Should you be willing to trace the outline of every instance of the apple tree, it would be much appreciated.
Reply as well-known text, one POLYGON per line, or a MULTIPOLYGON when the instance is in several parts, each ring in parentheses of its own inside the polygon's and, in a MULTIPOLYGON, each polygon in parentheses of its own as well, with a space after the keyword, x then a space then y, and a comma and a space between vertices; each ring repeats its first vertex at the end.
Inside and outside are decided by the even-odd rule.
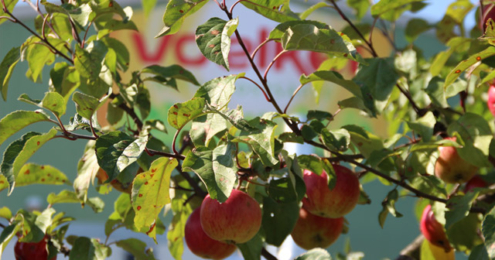
MULTIPOLYGON (((331 258, 325 249, 353 225, 343 218, 359 204, 370 203, 381 209, 376 224, 384 227, 387 218, 403 216, 394 205, 406 196, 417 197, 416 211, 421 215, 420 230, 423 236, 397 255, 403 259, 450 259, 455 252, 463 252, 471 259, 495 259, 495 215, 494 202, 495 158, 494 125, 495 107, 495 8, 492 0, 483 0, 476 4, 466 0, 453 1, 438 24, 415 18, 405 21, 405 45, 396 44, 394 27, 406 11, 416 12, 428 6, 423 0, 381 0, 374 4, 367 0, 322 1, 299 13, 294 12, 287 1, 273 0, 214 1, 224 16, 210 18, 198 26, 196 32, 197 47, 207 59, 223 68, 207 82, 199 82, 188 69, 176 64, 152 65, 137 71, 129 71, 129 53, 124 44, 112 36, 116 30, 138 30, 132 19, 132 9, 112 0, 63 0, 58 4, 47 1, 28 2, 39 15, 27 24, 13 13, 18 0, 0 0, 0 23, 15 23, 20 30, 28 30, 31 36, 7 53, 0 64, 0 91, 4 100, 12 98, 9 83, 18 62, 28 62, 26 77, 40 83, 42 71, 50 70, 50 79, 44 96, 22 95, 17 100, 33 105, 32 110, 12 111, 0 120, 0 145, 8 140, 1 164, 0 186, 1 196, 14 196, 27 185, 71 185, 58 194, 47 196, 48 207, 41 211, 0 209, 0 257, 7 244, 16 242, 15 253, 19 259, 56 259, 64 256, 70 259, 104 259, 111 255, 110 244, 120 247, 140 259, 155 259, 152 250, 146 248, 146 242, 135 238, 114 241, 108 237, 119 228, 146 234, 153 240, 162 234, 168 238, 170 253, 179 260, 186 245, 196 255, 208 258, 224 258, 239 249, 245 259, 277 259, 266 250, 266 245, 280 246, 289 235, 307 252, 296 259, 331 258), (106 239, 65 234, 75 216, 56 211, 59 203, 77 203, 97 211, 102 209, 101 197, 87 197, 91 185, 104 197, 112 188, 121 193, 114 205, 115 209, 104 225, 106 239), (318 52, 324 59, 319 68, 308 75, 301 75, 291 99, 283 105, 269 86, 278 79, 267 77, 281 55, 293 51, 318 52), (75 176, 68 176, 53 166, 30 163, 30 157, 46 143, 56 138, 66 139, 67 143, 86 142, 75 176), (351 97, 339 99, 337 112, 312 109, 310 99, 304 119, 291 112, 291 103, 303 87, 314 88, 318 100, 323 81, 345 89, 351 97), (167 86, 162 92, 176 91, 183 82, 198 86, 191 99, 171 105, 166 118, 148 119, 152 103, 147 85, 150 81, 167 86), (244 42, 234 10, 245 8, 277 23, 265 41, 250 52, 244 42), (242 107, 230 103, 238 80, 248 80, 259 96, 254 102, 269 102, 273 111, 254 117, 245 117, 242 107), (332 123, 342 110, 360 110, 360 117, 381 118, 387 125, 387 136, 383 137, 358 125, 360 118, 355 118, 356 123, 337 127, 332 123), (238 41, 256 77, 250 78, 245 73, 229 74, 229 52, 233 37, 238 41), (428 58, 414 42, 422 33, 433 33, 446 49, 428 58), (348 25, 339 32, 324 21, 312 20, 312 13, 319 8, 327 8, 342 18, 348 25), (281 52, 263 69, 253 58, 269 42, 281 44, 281 52), (361 182, 377 181, 389 192, 382 201, 369 201, 361 182), (391 55, 379 55, 373 40, 373 34, 382 34, 394 49, 391 55), (313 146, 316 154, 293 154, 286 150, 287 142, 313 146), (476 9, 478 25, 468 32, 464 25, 465 16, 476 9), (53 127, 47 131, 27 132, 24 128, 41 122, 49 122, 53 127), (338 70, 348 63, 359 64, 358 70, 345 77, 338 70), (158 132, 170 134, 172 143, 165 143, 156 136, 158 132), (174 216, 169 224, 162 220, 164 207, 174 216), (103 127, 97 119, 98 113, 105 113, 109 125, 103 127), (75 106, 76 114, 63 121, 68 106, 75 106), (353 13, 343 12, 345 4, 353 13), (108 102, 108 111, 99 109, 108 102), (9 138, 22 132, 20 139, 9 138)), ((163 18, 164 25, 157 37, 178 33, 187 16, 202 10, 206 0, 169 0, 163 18)), ((143 1, 144 10, 153 10, 156 1, 143 1)), ((346 260, 344 254, 333 257, 346 260)))

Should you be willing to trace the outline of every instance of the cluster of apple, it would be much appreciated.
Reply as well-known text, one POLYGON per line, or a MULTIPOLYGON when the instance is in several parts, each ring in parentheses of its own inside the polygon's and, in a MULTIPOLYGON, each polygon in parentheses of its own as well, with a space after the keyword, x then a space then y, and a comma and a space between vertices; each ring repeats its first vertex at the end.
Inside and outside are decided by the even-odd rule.
MULTIPOLYGON (((29 260, 44 259, 48 259, 48 252, 47 248, 50 237, 51 236, 45 235, 41 241, 37 242, 21 242, 17 241, 14 248, 14 252, 16 260, 29 260)), ((57 256, 56 255, 49 260, 56 260, 57 256)))
MULTIPOLYGON (((187 221, 185 228, 185 239, 189 249, 195 254, 203 258, 222 259, 232 254, 236 249, 235 245, 247 242, 257 234, 261 226, 262 214, 259 203, 241 190, 233 190, 230 196, 224 203, 220 203, 216 200, 211 199, 209 195, 203 200, 201 207, 194 210, 187 221)), ((304 170, 304 180, 307 189, 305 198, 303 199, 298 220, 291 234, 296 244, 307 250, 317 247, 325 248, 334 243, 342 232, 344 225, 344 220, 343 216, 350 212, 357 204, 360 193, 360 185, 358 179, 352 171, 340 165, 333 165, 337 180, 335 186, 331 191, 328 187, 328 174, 324 171, 319 175, 308 170, 304 170)))

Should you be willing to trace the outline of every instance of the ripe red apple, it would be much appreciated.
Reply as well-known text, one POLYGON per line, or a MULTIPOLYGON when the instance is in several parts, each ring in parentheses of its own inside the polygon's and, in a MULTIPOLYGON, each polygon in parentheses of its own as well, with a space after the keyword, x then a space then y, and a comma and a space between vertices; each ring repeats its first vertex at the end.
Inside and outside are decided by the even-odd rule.
POLYGON ((186 223, 185 228, 185 240, 188 247, 194 254, 200 257, 208 259, 222 259, 227 257, 233 253, 236 249, 236 245, 228 244, 212 239, 206 234, 201 226, 200 217, 200 208, 196 208, 189 217, 186 223))
POLYGON ((229 197, 225 202, 221 203, 207 195, 202 204, 200 213, 201 225, 207 235, 216 240, 231 244, 239 244, 247 242, 257 234, 261 226, 262 214, 260 207, 257 201, 252 198, 247 194, 238 190, 233 190, 229 197))
POLYGON ((486 31, 487 26, 486 24, 490 18, 495 22, 495 6, 492 4, 486 4, 483 9, 483 13, 481 17, 480 26, 480 28, 484 34, 485 30, 486 31))
MULTIPOLYGON (((42 259, 44 260, 48 258, 47 243, 49 239, 49 235, 45 235, 45 236, 41 241, 37 242, 21 242, 17 241, 14 248, 14 252, 16 260, 35 260, 42 259)), ((56 255, 50 260, 56 260, 56 255)))
MULTIPOLYGON (((460 157, 455 147, 442 146, 438 148, 439 150, 439 156, 436 162, 435 167, 435 175, 442 180, 447 183, 462 183, 466 182, 470 179, 477 173, 478 167, 471 164, 460 157)), ((456 141, 456 137, 447 137, 448 140, 456 141)))
POLYGON ((493 84, 491 84, 488 91, 488 97, 487 104, 489 109, 493 116, 494 115, 495 117, 495 85, 493 84))
POLYGON ((443 227, 435 218, 433 211, 431 209, 431 205, 427 205, 424 210, 422 216, 420 223, 420 228, 421 232, 430 243, 436 246, 442 247, 446 251, 444 252, 449 252, 452 248, 448 240, 443 227))
POLYGON ((306 186, 306 196, 303 200, 303 207, 311 213, 320 216, 330 218, 338 218, 343 216, 352 211, 358 201, 360 194, 360 189, 359 180, 353 172, 347 168, 339 165, 333 165, 336 175, 336 183, 334 188, 330 190, 327 183, 328 177, 327 173, 324 170, 320 176, 308 170, 304 170, 304 176, 303 176, 306 186))
POLYGON ((297 245, 304 249, 309 250, 316 247, 326 248, 335 242, 341 234, 344 223, 344 217, 336 218, 326 218, 311 214, 302 207, 300 210, 299 218, 291 234, 294 241, 297 245))
POLYGON ((466 184, 464 188, 464 192, 466 193, 470 191, 475 188, 483 188, 488 186, 488 183, 479 175, 475 175, 474 177, 469 180, 466 184))

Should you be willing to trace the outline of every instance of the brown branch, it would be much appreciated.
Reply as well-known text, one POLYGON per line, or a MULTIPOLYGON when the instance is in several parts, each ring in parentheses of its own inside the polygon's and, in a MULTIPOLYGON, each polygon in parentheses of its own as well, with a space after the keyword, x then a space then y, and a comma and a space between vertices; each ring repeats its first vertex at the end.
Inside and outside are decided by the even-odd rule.
POLYGON ((400 255, 394 260, 410 260, 419 259, 420 257, 420 249, 422 242, 423 244, 424 236, 421 234, 415 239, 400 252, 400 255))
POLYGON ((263 247, 261 251, 261 255, 267 260, 279 260, 276 257, 266 250, 267 249, 263 247))

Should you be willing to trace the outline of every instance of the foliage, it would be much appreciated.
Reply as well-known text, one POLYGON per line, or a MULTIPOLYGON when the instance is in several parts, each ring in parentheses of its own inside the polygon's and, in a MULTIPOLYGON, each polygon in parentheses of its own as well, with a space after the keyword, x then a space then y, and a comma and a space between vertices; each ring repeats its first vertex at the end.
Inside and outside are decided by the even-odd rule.
MULTIPOLYGON (((197 47, 207 59, 229 70, 231 38, 237 39, 258 78, 250 79, 243 73, 235 75, 220 75, 201 85, 187 68, 174 64, 149 66, 138 71, 129 71, 129 53, 120 41, 112 37, 112 31, 137 29, 132 20, 132 9, 122 7, 114 0, 64 1, 59 5, 45 1, 32 30, 12 13, 17 0, 1 0, 0 23, 12 21, 32 33, 22 45, 9 51, 0 64, 0 91, 4 100, 9 99, 9 81, 17 64, 26 60, 29 68, 25 76, 34 82, 40 82, 43 69, 50 69, 50 84, 44 97, 20 96, 18 100, 34 105, 33 110, 13 111, 0 120, 0 145, 29 126, 41 122, 53 123, 53 128, 46 133, 26 132, 5 149, 1 165, 0 190, 13 197, 21 186, 37 184, 74 186, 48 197, 49 207, 42 212, 21 210, 13 214, 8 208, 1 208, 0 253, 16 234, 21 242, 39 242, 46 234, 50 236, 49 255, 61 253, 72 259, 103 259, 111 255, 110 244, 114 244, 141 259, 154 259, 152 250, 146 248, 146 243, 135 238, 108 242, 108 237, 117 229, 124 228, 147 235, 154 240, 166 230, 160 213, 165 206, 171 209, 173 217, 167 236, 171 253, 178 260, 183 253, 184 222, 205 195, 222 202, 226 201, 234 188, 245 190, 263 206, 262 230, 250 241, 237 246, 246 258, 273 257, 264 249, 265 245, 280 246, 294 227, 306 189, 302 176, 304 168, 319 174, 329 172, 328 187, 335 186, 335 173, 331 164, 341 163, 349 166, 367 181, 379 180, 389 192, 383 201, 377 224, 385 228, 387 216, 402 217, 394 206, 405 196, 418 196, 417 213, 431 203, 437 218, 444 227, 452 248, 476 259, 494 258, 495 230, 494 187, 479 188, 469 192, 461 190, 463 183, 447 184, 433 174, 439 146, 453 146, 462 159, 476 166, 484 179, 493 179, 495 175, 494 119, 485 104, 487 87, 494 79, 495 34, 492 19, 484 33, 477 26, 467 33, 463 25, 466 14, 475 6, 465 0, 454 1, 439 24, 433 25, 421 19, 410 19, 405 30, 408 45, 397 47, 386 24, 394 24, 405 11, 418 11, 427 5, 421 0, 382 0, 372 6, 368 0, 346 0, 360 24, 354 24, 340 8, 343 3, 332 0, 316 4, 300 14, 291 11, 288 0, 242 0, 227 6, 225 1, 215 1, 225 17, 212 17, 196 28, 197 47), (106 240, 65 235, 69 222, 75 220, 55 210, 57 203, 79 203, 99 213, 104 205, 99 197, 88 198, 87 191, 96 180, 102 194, 112 185, 120 194, 105 225, 106 240), (326 58, 318 70, 300 77, 299 87, 283 108, 271 91, 267 77, 272 66, 283 53, 299 50, 321 53, 326 58), (234 8, 250 8, 261 16, 279 23, 257 50, 271 40, 280 44, 281 50, 262 74, 253 59, 256 54, 247 51, 237 27, 241 20, 232 16, 234 8), (30 163, 29 159, 41 146, 56 138, 88 141, 79 165, 77 178, 71 180, 54 166, 30 163), (329 82, 347 90, 351 97, 337 101, 340 109, 334 113, 308 109, 305 121, 290 114, 290 103, 305 85, 312 83, 318 100, 322 82, 329 82), (149 80, 171 87, 163 91, 177 91, 177 80, 199 86, 193 98, 170 106, 167 118, 148 120, 152 101, 146 85, 149 80), (249 79, 261 92, 256 102, 270 102, 273 106, 272 112, 252 118, 245 118, 241 107, 231 108, 230 100, 239 79, 249 79), (336 127, 331 123, 341 110, 358 109, 363 117, 380 118, 387 122, 388 136, 384 137, 356 125, 336 127), (415 44, 414 40, 429 29, 435 29, 438 40, 448 48, 428 59, 415 44), (331 6, 348 24, 340 33, 327 23, 307 19, 315 9, 331 6), (384 33, 395 50, 388 58, 378 55, 372 40, 376 33, 384 33), (288 153, 283 145, 290 142, 311 144, 322 156, 288 153), (96 120, 99 107, 109 102, 108 127, 101 127, 96 120), (343 77, 336 68, 348 63, 359 63, 359 70, 350 77, 343 77), (75 106, 77 112, 67 123, 61 120, 68 106, 75 106), (172 144, 164 144, 157 137, 158 131, 174 135, 172 144), (123 72, 133 76, 128 82, 121 79, 123 72), (367 22, 361 21, 369 11, 373 17, 367 22), (122 122, 123 115, 128 115, 133 121, 122 122), (291 130, 282 133, 285 125, 291 130)), ((200 0, 188 1, 170 0, 163 16, 164 27, 158 37, 179 32, 185 19, 202 8, 208 1, 200 0)), ((314 248, 296 259, 332 259, 326 251, 314 248)), ((421 256, 433 260, 431 245, 423 243, 421 256)), ((144 8, 148 14, 157 1, 143 1, 144 8)), ((360 203, 370 203, 365 191, 361 190, 360 203)))

